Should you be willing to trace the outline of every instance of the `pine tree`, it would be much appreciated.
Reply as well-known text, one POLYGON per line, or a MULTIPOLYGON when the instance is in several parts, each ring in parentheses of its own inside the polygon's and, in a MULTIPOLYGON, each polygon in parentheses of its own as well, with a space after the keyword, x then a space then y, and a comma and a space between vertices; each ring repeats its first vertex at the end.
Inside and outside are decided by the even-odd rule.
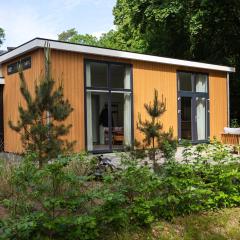
POLYGON ((166 110, 166 99, 164 100, 162 95, 162 99, 163 100, 159 101, 158 96, 158 92, 155 88, 154 91, 154 96, 153 103, 151 102, 148 104, 144 103, 144 107, 147 112, 149 116, 150 120, 145 120, 144 122, 141 118, 141 116, 139 113, 139 121, 137 125, 138 130, 142 133, 143 133, 144 137, 143 142, 145 143, 146 147, 151 147, 151 152, 154 168, 156 165, 156 156, 155 158, 156 152, 156 147, 160 141, 161 137, 161 131, 163 127, 163 125, 159 120, 159 119, 166 110))
POLYGON ((64 100, 63 89, 63 85, 61 84, 55 88, 55 82, 51 74, 51 61, 50 46, 47 42, 44 49, 45 71, 44 76, 41 78, 39 83, 35 85, 35 93, 33 97, 30 92, 26 83, 21 64, 19 67, 20 91, 26 103, 26 108, 23 108, 23 106, 19 105, 19 110, 20 118, 15 126, 10 120, 8 125, 14 130, 20 134, 24 150, 28 152, 32 152, 36 153, 40 168, 50 160, 56 158, 59 154, 63 154, 72 151, 75 142, 70 142, 63 138, 70 132, 71 125, 65 126, 63 122, 70 114, 73 110, 68 100, 64 100))

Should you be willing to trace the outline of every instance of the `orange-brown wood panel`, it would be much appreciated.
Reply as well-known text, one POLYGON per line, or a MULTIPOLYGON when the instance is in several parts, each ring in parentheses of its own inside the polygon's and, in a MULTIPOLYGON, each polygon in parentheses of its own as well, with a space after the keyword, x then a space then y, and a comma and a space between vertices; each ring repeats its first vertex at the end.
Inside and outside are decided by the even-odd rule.
MULTIPOLYGON (((110 58, 102 56, 86 55, 78 53, 62 51, 52 50, 52 71, 54 79, 59 83, 62 82, 64 87, 64 94, 74 108, 74 110, 65 122, 73 125, 68 136, 68 140, 76 140, 75 151, 80 151, 85 149, 84 104, 84 58, 97 59, 99 60, 132 63, 133 67, 133 89, 134 123, 134 137, 140 140, 141 136, 136 127, 138 119, 138 113, 140 113, 143 119, 148 118, 143 104, 153 100, 154 88, 158 90, 159 96, 163 95, 166 100, 167 110, 163 115, 161 120, 166 131, 172 126, 176 137, 178 130, 177 107, 177 78, 176 71, 180 69, 199 72, 199 70, 162 64, 114 58, 110 58)), ((8 119, 12 119, 15 123, 18 119, 18 103, 24 104, 19 89, 19 79, 18 74, 7 75, 7 64, 4 64, 3 71, 6 83, 4 87, 4 124, 5 146, 5 151, 14 152, 22 152, 20 137, 12 130, 8 126, 8 119)), ((214 135, 220 139, 220 135, 223 129, 227 124, 227 98, 226 75, 227 74, 213 71, 209 73, 210 103, 210 129, 211 139, 214 135)), ((32 55, 32 65, 31 69, 25 70, 24 73, 30 90, 33 91, 35 81, 38 80, 44 66, 43 50, 37 50, 27 55, 32 55)))
MULTIPOLYGON (((20 103, 24 107, 25 103, 21 95, 20 90, 20 84, 18 72, 10 75, 7 74, 7 65, 10 63, 15 62, 19 60, 19 58, 7 63, 3 65, 3 75, 5 79, 3 98, 4 110, 3 109, 4 121, 4 150, 8 152, 13 152, 18 153, 22 152, 22 146, 19 134, 18 134, 9 127, 8 121, 11 120, 15 123, 19 120, 19 114, 18 107, 20 103)), ((43 51, 39 49, 26 55, 32 57, 32 66, 30 69, 24 70, 24 75, 26 79, 27 84, 30 91, 33 92, 34 88, 35 82, 39 80, 39 77, 43 68, 43 51)))
POLYGON ((209 77, 209 87, 210 109, 210 136, 212 140, 215 136, 219 141, 221 138, 221 134, 223 131, 224 127, 226 127, 228 123, 227 124, 228 118, 228 103, 227 90, 227 86, 226 73, 216 72, 210 72, 209 77))
POLYGON ((136 139, 141 139, 142 137, 137 129, 138 115, 140 113, 143 120, 149 118, 143 105, 146 103, 152 102, 154 94, 154 89, 157 90, 160 98, 163 96, 166 100, 166 107, 167 111, 163 114, 160 120, 163 124, 163 130, 168 131, 169 127, 173 127, 174 135, 177 136, 177 91, 176 70, 174 66, 136 61, 133 61, 133 91, 134 103, 133 101, 134 109, 134 133, 136 139))
POLYGON ((58 83, 62 82, 64 89, 64 96, 68 99, 74 110, 70 115, 65 122, 67 124, 73 124, 69 134, 66 138, 70 141, 76 141, 75 150, 76 152, 84 150, 85 146, 85 140, 84 117, 84 76, 83 55, 78 53, 62 51, 58 51, 52 50, 51 57, 52 55, 52 71, 53 77, 58 83))

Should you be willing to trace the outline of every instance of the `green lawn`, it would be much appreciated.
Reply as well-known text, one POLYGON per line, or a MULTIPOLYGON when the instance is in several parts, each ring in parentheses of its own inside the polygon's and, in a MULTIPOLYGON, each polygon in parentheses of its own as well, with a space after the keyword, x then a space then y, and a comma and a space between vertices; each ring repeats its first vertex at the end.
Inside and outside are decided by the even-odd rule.
POLYGON ((240 208, 234 208, 232 209, 225 209, 221 211, 215 212, 204 213, 196 215, 192 215, 178 218, 174 219, 172 223, 169 223, 161 221, 153 225, 152 230, 141 230, 137 232, 133 233, 126 233, 113 239, 122 240, 173 240, 236 240, 240 240, 240 208))

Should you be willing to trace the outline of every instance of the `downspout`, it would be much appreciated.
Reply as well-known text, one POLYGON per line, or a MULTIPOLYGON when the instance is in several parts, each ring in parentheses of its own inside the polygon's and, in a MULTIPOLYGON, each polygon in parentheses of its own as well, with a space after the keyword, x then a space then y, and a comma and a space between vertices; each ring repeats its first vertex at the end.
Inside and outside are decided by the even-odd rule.
POLYGON ((230 127, 230 98, 229 83, 229 72, 227 72, 227 126, 230 127))

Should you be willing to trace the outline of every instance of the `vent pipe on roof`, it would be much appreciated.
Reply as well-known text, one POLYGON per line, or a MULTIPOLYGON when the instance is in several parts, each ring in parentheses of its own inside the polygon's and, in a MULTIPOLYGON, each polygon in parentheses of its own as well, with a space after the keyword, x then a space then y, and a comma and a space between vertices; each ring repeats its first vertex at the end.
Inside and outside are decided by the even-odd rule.
POLYGON ((15 49, 15 47, 7 47, 7 51, 11 51, 15 49))

